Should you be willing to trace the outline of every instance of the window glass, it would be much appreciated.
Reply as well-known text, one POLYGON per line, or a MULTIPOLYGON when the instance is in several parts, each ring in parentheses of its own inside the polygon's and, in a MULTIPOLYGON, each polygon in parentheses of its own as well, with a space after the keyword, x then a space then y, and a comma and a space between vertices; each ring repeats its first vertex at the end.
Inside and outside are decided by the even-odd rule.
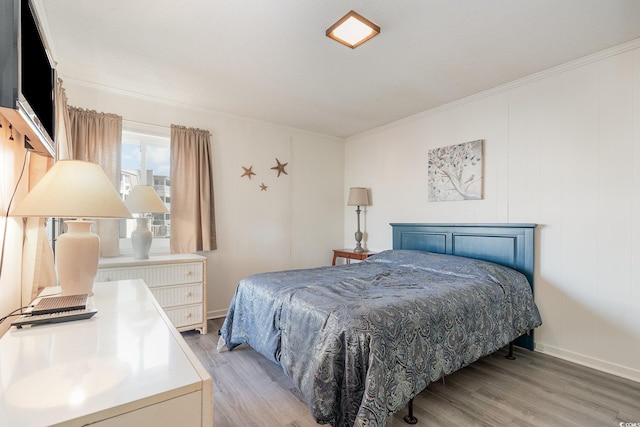
MULTIPOLYGON (((169 138, 153 135, 124 131, 122 141, 120 195, 124 201, 134 185, 152 185, 166 207, 170 210, 171 191, 170 168, 170 155, 169 138)), ((153 235, 151 252, 168 252, 171 229, 171 222, 170 213, 148 214, 149 219, 149 227, 153 235)), ((120 252, 124 255, 133 253, 130 239, 131 233, 136 227, 136 219, 123 219, 120 225, 120 252)))

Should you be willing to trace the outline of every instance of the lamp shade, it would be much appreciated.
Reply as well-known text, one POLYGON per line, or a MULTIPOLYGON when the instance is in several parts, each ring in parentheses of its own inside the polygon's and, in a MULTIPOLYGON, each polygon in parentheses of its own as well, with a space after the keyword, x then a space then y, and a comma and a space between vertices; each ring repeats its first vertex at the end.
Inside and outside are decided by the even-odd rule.
POLYGON ((139 186, 134 186, 124 202, 129 211, 133 213, 168 213, 168 210, 152 186, 138 185, 139 186))
POLYGON ((368 193, 368 189, 361 187, 352 187, 350 189, 348 201, 347 206, 369 206, 370 204, 368 193))
MULTIPOLYGON (((124 203, 129 209, 133 213, 143 214, 148 213, 168 213, 168 210, 152 186, 143 185, 133 186, 124 203)), ((149 230, 148 219, 143 216, 137 219, 137 228, 131 232, 131 240, 134 251, 134 257, 137 259, 149 259, 149 253, 153 238, 153 233, 149 230)))
POLYGON ((76 160, 62 160, 57 162, 25 197, 12 212, 11 216, 77 218, 66 222, 68 231, 56 239, 56 264, 59 282, 63 294, 93 294, 92 290, 98 266, 100 238, 91 232, 92 222, 84 219, 91 218, 132 218, 131 214, 122 201, 111 182, 98 164, 76 160))
POLYGON ((10 216, 35 217, 88 218, 132 218, 131 214, 120 198, 114 187, 102 169, 98 164, 76 160, 61 160, 56 163, 16 207, 12 212, 10 216))

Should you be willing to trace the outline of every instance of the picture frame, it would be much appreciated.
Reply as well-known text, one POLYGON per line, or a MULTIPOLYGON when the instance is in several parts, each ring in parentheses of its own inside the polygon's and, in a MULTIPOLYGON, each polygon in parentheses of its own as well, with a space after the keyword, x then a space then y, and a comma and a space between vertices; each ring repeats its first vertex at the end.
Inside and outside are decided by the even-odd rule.
POLYGON ((479 139, 474 141, 432 149, 428 153, 428 201, 432 202, 445 201, 478 200, 483 199, 483 150, 484 140, 479 139))

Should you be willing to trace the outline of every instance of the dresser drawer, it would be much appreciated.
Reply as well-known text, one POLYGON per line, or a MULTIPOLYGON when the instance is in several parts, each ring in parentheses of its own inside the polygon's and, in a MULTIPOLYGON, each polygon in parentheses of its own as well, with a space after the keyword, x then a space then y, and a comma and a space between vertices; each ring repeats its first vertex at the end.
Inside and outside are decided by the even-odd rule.
POLYGON ((203 334, 207 334, 207 317, 206 313, 207 301, 207 266, 206 257, 195 254, 168 254, 155 256, 144 260, 139 260, 125 256, 100 259, 99 266, 95 281, 104 282, 139 279, 143 280, 176 328, 181 331, 197 329, 203 334))
POLYGON ((176 328, 179 328, 185 326, 203 323, 203 308, 201 303, 197 305, 193 305, 170 308, 163 308, 166 314, 176 328))
POLYGON ((179 263, 181 264, 143 266, 137 267, 109 268, 99 269, 95 280, 98 282, 119 280, 136 279, 141 279, 151 288, 157 286, 163 286, 175 284, 194 283, 203 282, 203 263, 179 263))
POLYGON ((163 308, 181 305, 195 304, 203 302, 203 287, 201 283, 200 284, 182 285, 175 285, 171 287, 154 287, 150 289, 158 302, 163 308))

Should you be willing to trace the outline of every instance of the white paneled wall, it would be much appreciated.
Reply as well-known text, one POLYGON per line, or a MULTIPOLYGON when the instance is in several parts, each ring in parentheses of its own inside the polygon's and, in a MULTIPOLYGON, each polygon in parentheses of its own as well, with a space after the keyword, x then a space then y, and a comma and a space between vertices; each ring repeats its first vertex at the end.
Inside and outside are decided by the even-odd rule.
POLYGON ((119 114, 131 122, 165 126, 174 123, 208 129, 213 133, 218 250, 208 253, 209 315, 224 315, 238 279, 254 272, 328 264, 332 247, 355 245, 356 210, 345 205, 349 186, 370 187, 373 205, 366 208, 361 219, 367 246, 371 251, 391 248, 391 222, 531 222, 539 224, 536 233, 536 297, 544 322, 537 335, 538 350, 640 381, 640 169, 640 40, 627 44, 351 138, 345 141, 208 111, 151 101, 66 81, 70 105, 119 114), (429 149, 484 138, 484 200, 431 203, 427 201, 427 154, 429 149), (287 163, 288 176, 278 179, 269 175, 276 158, 287 163), (242 167, 252 165, 260 175, 249 180, 240 178, 242 167), (265 193, 256 189, 263 178, 270 189, 265 193))
POLYGON ((214 157, 214 177, 216 228, 219 249, 204 254, 208 259, 208 317, 225 316, 238 281, 249 274, 282 269, 313 267, 331 264, 331 249, 340 246, 342 240, 343 208, 342 196, 344 139, 320 135, 226 114, 142 98, 133 94, 116 93, 108 89, 92 87, 66 79, 65 83, 70 105, 122 115, 125 122, 124 127, 136 131, 169 133, 170 123, 205 129, 211 131, 214 157), (277 171, 269 169, 276 165, 276 158, 287 165, 285 169, 288 174, 277 177, 277 171), (242 166, 252 166, 256 175, 249 179, 241 176, 243 172, 242 166), (262 182, 268 187, 266 191, 259 190, 262 182))
MULTIPOLYGON (((350 186, 365 186, 371 188, 373 203, 366 211, 367 246, 374 251, 392 247, 390 222, 527 222, 539 224, 536 233, 536 297, 544 322, 537 335, 538 350, 640 381, 640 42, 636 41, 458 102, 348 139, 345 150, 345 197, 350 186), (426 190, 428 149, 484 138, 484 199, 480 201, 428 202, 426 190)), ((356 214, 345 208, 345 244, 351 244, 356 214)))

